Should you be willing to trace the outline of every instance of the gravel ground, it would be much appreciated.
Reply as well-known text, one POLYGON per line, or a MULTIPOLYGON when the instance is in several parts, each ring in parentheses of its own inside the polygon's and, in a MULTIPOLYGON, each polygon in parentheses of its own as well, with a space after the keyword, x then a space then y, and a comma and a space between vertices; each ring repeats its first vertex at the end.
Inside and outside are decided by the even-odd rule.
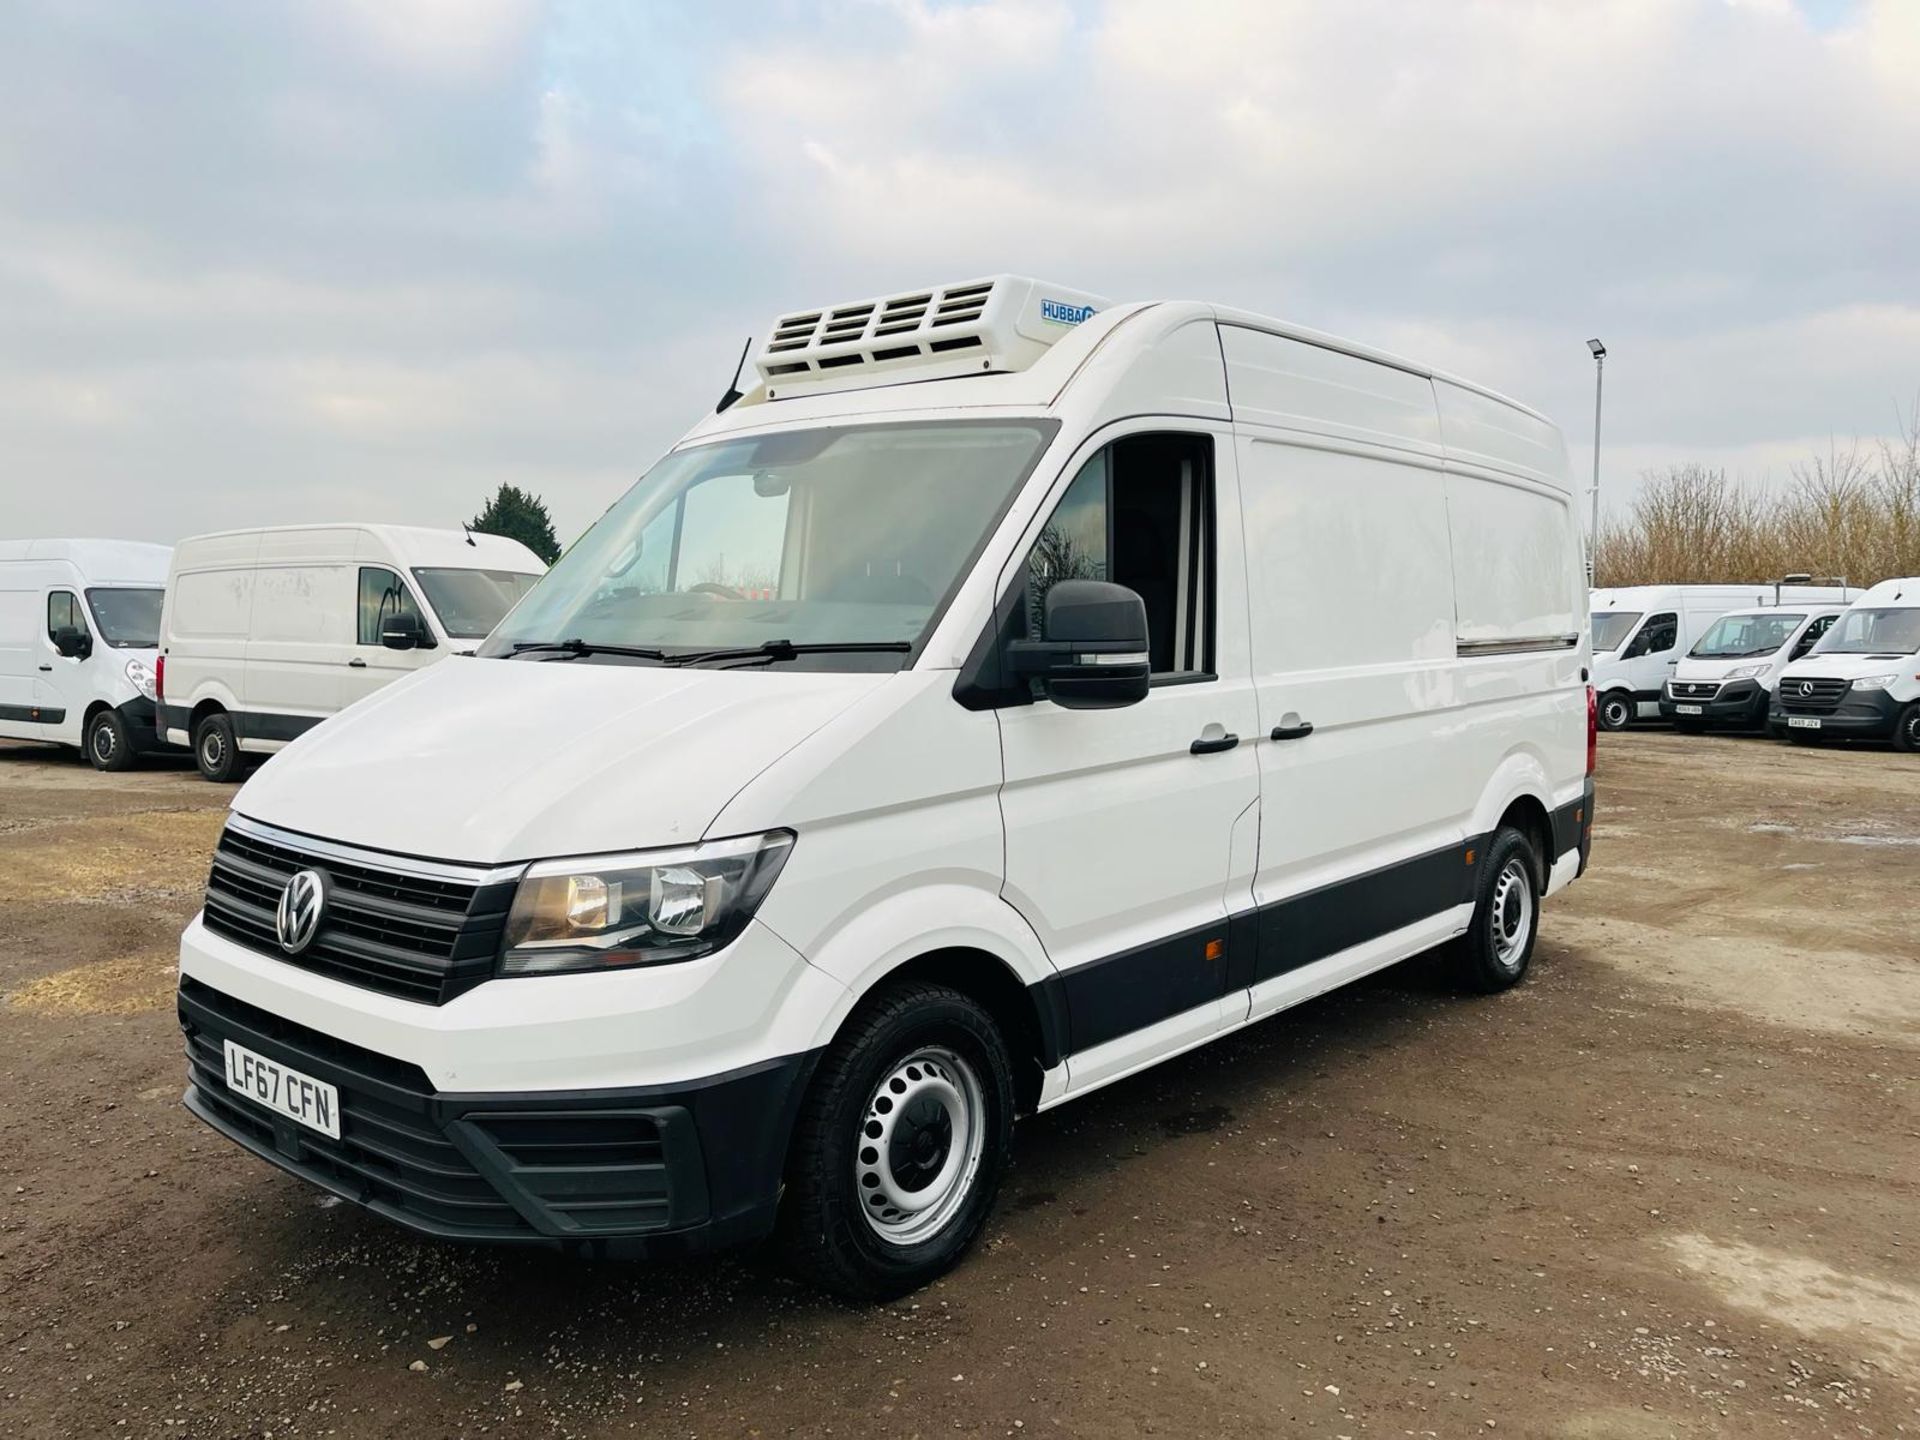
POLYGON ((1920 1435, 1920 761, 1881 750, 1829 751, 1649 732, 1603 737, 1594 871, 1548 909, 1531 980, 1507 996, 1465 1000, 1418 960, 1022 1126, 998 1218, 968 1264, 909 1304, 859 1311, 824 1301, 749 1258, 681 1268, 597 1265, 418 1241, 288 1179, 201 1128, 178 1104, 185 1069, 171 1002, 173 939, 194 908, 227 793, 178 768, 104 777, 50 751, 0 744, 0 1434, 11 1436, 924 1435, 946 1434, 1661 1437, 1920 1435))

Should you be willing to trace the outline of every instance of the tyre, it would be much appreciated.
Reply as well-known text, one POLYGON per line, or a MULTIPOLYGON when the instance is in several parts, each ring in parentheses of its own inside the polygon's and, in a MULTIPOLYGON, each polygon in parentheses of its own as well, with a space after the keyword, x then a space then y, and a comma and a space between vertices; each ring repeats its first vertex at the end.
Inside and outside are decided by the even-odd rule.
POLYGON ((105 772, 116 772, 130 769, 136 758, 133 745, 124 719, 116 710, 104 709, 96 713, 86 726, 83 742, 84 752, 95 769, 105 772))
POLYGON ((215 712, 203 718, 194 730, 194 752, 197 765, 204 778, 218 783, 232 783, 240 778, 242 761, 231 719, 225 712, 215 712))
POLYGON ((1613 691, 1601 696, 1598 705, 1598 723, 1600 728, 1609 731, 1625 730, 1634 718, 1637 706, 1628 693, 1620 691, 1613 691))
POLYGON ((918 1289, 952 1268, 977 1238, 999 1188, 1010 1148, 1014 1101, 1012 1064, 1006 1044, 990 1015, 973 999, 944 986, 911 981, 881 989, 853 1014, 820 1062, 796 1123, 780 1217, 780 1245, 787 1263, 799 1276, 848 1299, 881 1302, 918 1289))
POLYGON ((1481 993, 1494 993, 1516 984, 1527 972, 1538 931, 1539 912, 1539 865, 1532 844, 1520 830, 1502 826, 1487 845, 1478 873, 1475 906, 1468 933, 1455 942, 1454 963, 1457 976, 1466 988, 1481 993))
POLYGON ((1893 736, 1893 742, 1896 749, 1904 753, 1920 753, 1920 701, 1916 701, 1905 708, 1896 720, 1893 736))

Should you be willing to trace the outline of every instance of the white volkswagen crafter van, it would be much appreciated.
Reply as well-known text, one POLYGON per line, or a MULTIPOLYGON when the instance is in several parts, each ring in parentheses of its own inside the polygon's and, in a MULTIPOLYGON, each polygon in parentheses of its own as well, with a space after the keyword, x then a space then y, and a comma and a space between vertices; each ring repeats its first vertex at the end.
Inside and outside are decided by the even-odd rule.
POLYGON ((175 550, 161 625, 160 714, 166 739, 192 749, 201 773, 211 781, 239 779, 246 753, 271 754, 342 708, 455 650, 471 650, 545 571, 541 560, 520 542, 497 535, 385 525, 309 525, 218 533, 182 540, 175 550))
POLYGON ((155 730, 155 648, 170 550, 164 546, 113 539, 0 541, 0 737, 47 741, 79 747, 98 770, 128 769, 140 755, 165 749, 155 730))
POLYGON ((782 316, 745 395, 730 394, 584 536, 478 649, 393 684, 278 755, 237 794, 200 914, 182 936, 180 997, 195 1114, 253 1153, 421 1233, 607 1253, 671 1254, 777 1234, 800 1272, 853 1297, 902 1293, 949 1267, 980 1231, 1003 1174, 1015 1116, 1057 1105, 1408 956, 1448 943, 1467 987, 1498 991, 1527 971, 1544 898, 1577 876, 1589 849, 1592 745, 1583 566, 1559 433, 1541 416, 1465 382, 1261 317, 1192 304, 1121 304, 1003 277, 782 316))
POLYGON ((1635 720, 1660 716, 1663 690, 1678 663, 1720 617, 1733 610, 1787 604, 1847 604, 1857 592, 1844 587, 1768 581, 1734 586, 1676 585, 1648 586, 1593 590, 1591 597, 1593 662, 1592 675, 1598 699, 1600 729, 1622 730, 1635 720))
POLYGON ((1806 657, 1787 666, 1775 688, 1769 715, 1769 730, 1801 743, 1816 744, 1828 739, 1891 739, 1897 750, 1920 753, 1920 577, 1889 579, 1869 589, 1837 620, 1806 657))
POLYGON ((1715 725, 1744 729, 1765 729, 1774 688, 1785 665, 1806 655, 1845 610, 1843 605, 1796 603, 1731 611, 1714 622, 1672 670, 1658 702, 1661 715, 1684 732, 1697 733, 1715 725))

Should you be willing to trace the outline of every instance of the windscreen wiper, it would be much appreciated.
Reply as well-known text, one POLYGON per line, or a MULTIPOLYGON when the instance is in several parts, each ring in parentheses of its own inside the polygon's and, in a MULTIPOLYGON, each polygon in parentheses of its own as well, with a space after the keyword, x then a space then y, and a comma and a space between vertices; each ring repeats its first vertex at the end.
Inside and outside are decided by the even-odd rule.
POLYGON ((791 660, 801 655, 837 653, 910 653, 913 647, 909 641, 882 641, 797 643, 787 639, 774 639, 756 646, 681 653, 671 657, 671 663, 682 664, 753 660, 765 662, 791 660))
POLYGON ((658 649, 609 644, 591 643, 578 638, 553 642, 519 642, 514 644, 507 658, 546 653, 564 654, 571 656, 586 656, 601 654, 666 662, 678 658, 658 649))

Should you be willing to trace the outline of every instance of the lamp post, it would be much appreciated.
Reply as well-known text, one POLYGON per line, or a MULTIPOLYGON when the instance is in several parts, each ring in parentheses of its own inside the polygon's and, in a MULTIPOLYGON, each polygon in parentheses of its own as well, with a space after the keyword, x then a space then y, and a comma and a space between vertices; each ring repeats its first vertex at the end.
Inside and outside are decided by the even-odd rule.
POLYGON ((1595 414, 1593 437, 1593 473, 1591 493, 1591 517, 1589 551, 1589 583, 1593 582, 1597 555, 1599 512, 1599 470, 1602 384, 1604 361, 1607 351, 1602 341, 1595 337, 1587 342, 1596 364, 1595 414))

